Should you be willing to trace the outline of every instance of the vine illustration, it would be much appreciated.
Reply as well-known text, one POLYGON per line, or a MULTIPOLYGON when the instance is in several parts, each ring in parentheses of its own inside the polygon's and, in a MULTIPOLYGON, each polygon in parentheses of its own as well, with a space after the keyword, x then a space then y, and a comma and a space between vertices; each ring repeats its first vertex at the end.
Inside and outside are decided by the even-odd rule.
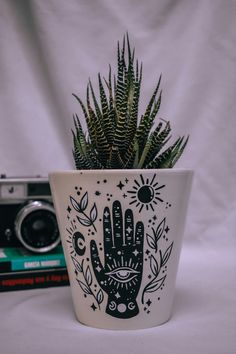
POLYGON ((149 247, 155 250, 155 253, 157 253, 158 247, 158 242, 161 237, 162 237, 163 233, 164 232, 166 227, 165 228, 166 222, 166 218, 164 218, 157 227, 156 230, 152 227, 152 230, 153 234, 151 235, 147 233, 146 236, 149 247))
POLYGON ((157 261, 154 257, 155 256, 151 255, 150 260, 150 267, 151 271, 154 276, 154 277, 145 287, 142 293, 142 297, 141 300, 143 305, 144 303, 144 297, 146 293, 151 293, 156 291, 161 288, 164 284, 166 277, 166 275, 160 278, 159 277, 160 272, 162 269, 166 264, 171 254, 174 242, 173 241, 169 247, 168 247, 163 255, 161 250, 159 251, 160 259, 160 266, 157 261))
POLYGON ((88 192, 86 192, 82 197, 80 201, 81 202, 76 201, 72 196, 70 196, 70 200, 73 207, 77 212, 83 215, 83 218, 78 216, 77 217, 78 221, 84 226, 88 227, 91 226, 93 227, 96 232, 97 230, 94 224, 95 220, 96 221, 98 213, 97 210, 96 204, 94 202, 93 206, 90 211, 89 216, 85 213, 85 211, 88 205, 88 192))
POLYGON ((86 295, 91 295, 95 300, 98 306, 98 307, 100 311, 100 305, 103 301, 104 299, 104 295, 102 290, 100 289, 96 295, 94 293, 91 288, 91 287, 93 280, 93 279, 90 267, 88 265, 85 271, 84 270, 84 258, 81 263, 81 264, 73 257, 71 257, 74 265, 75 267, 75 273, 77 277, 78 273, 78 272, 82 274, 84 281, 84 282, 76 278, 76 279, 82 290, 86 295))

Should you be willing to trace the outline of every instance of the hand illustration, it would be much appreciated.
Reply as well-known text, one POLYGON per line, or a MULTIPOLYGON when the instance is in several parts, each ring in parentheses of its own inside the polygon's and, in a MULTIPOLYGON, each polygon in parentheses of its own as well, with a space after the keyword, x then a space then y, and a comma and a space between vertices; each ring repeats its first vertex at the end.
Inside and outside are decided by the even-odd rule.
POLYGON ((130 318, 137 315, 139 311, 136 299, 140 288, 142 278, 143 266, 143 250, 144 228, 143 223, 139 221, 135 227, 133 217, 133 213, 131 209, 126 210, 124 216, 124 223, 123 220, 122 209, 119 201, 114 201, 112 208, 112 216, 108 207, 105 207, 103 214, 104 246, 104 266, 100 259, 98 250, 95 240, 91 241, 90 246, 93 269, 98 282, 103 290, 108 294, 108 301, 106 311, 109 315, 120 318, 130 318))

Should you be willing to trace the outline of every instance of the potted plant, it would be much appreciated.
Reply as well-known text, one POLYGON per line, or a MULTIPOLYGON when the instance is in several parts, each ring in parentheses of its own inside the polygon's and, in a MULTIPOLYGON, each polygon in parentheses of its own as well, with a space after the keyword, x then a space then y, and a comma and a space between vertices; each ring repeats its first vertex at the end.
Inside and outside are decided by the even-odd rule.
POLYGON ((142 77, 142 66, 136 60, 127 35, 124 39, 122 48, 118 42, 117 61, 118 65, 116 74, 113 79, 111 67, 107 79, 102 79, 98 73, 98 85, 99 97, 97 97, 90 79, 87 88, 86 104, 74 93, 82 112, 82 117, 74 115, 73 152, 76 170, 50 173, 49 178, 70 279, 73 300, 77 319, 84 324, 100 328, 117 329, 134 329, 155 326, 168 320, 171 314, 176 276, 187 207, 191 186, 193 171, 184 169, 172 169, 182 154, 189 138, 179 137, 167 147, 171 137, 171 126, 169 121, 161 120, 155 126, 155 120, 160 107, 162 94, 160 88, 161 76, 143 114, 139 119, 139 106, 142 77), (87 132, 83 127, 82 119, 86 122, 87 132))

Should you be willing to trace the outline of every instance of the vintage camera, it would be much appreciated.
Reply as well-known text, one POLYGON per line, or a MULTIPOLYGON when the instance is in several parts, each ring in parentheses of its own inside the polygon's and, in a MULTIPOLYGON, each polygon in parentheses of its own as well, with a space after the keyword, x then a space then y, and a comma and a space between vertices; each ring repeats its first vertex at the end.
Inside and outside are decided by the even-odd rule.
POLYGON ((56 218, 51 195, 50 187, 48 179, 40 177, 32 178, 8 178, 2 175, 0 179, 0 247, 24 247, 32 252, 43 253, 48 252, 55 248, 60 242, 60 237, 56 218))

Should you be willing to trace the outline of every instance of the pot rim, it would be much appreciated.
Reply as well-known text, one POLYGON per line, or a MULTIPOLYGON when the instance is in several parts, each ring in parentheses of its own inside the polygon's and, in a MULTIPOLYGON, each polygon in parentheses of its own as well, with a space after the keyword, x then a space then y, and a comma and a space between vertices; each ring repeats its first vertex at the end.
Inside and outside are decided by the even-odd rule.
POLYGON ((185 168, 169 168, 165 169, 98 169, 78 170, 74 169, 70 170, 58 170, 49 172, 49 177, 55 175, 59 175, 65 174, 63 175, 76 174, 80 175, 83 174, 95 174, 93 173, 100 174, 107 173, 112 174, 123 173, 127 174, 148 172, 162 174, 170 173, 173 174, 182 174, 186 173, 193 174, 194 170, 193 169, 185 168))

